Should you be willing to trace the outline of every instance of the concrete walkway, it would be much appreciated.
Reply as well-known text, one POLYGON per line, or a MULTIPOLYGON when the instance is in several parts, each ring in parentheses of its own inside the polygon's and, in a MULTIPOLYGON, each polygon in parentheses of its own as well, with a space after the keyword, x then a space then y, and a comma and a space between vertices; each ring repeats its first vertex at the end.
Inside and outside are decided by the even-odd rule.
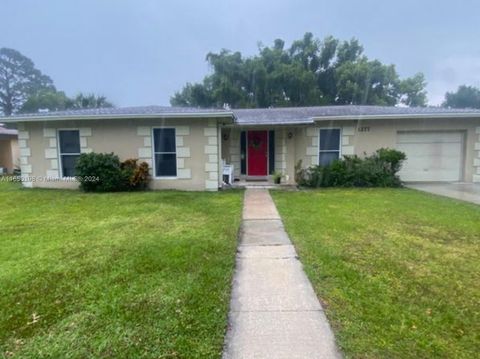
POLYGON ((480 184, 474 183, 424 183, 422 184, 418 183, 416 184, 407 184, 407 187, 427 192, 434 194, 469 202, 480 205, 480 184))
POLYGON ((246 189, 240 243, 238 249, 236 273, 234 279, 229 319, 229 326, 225 343, 223 359, 262 359, 266 358, 289 359, 341 358, 335 344, 333 335, 319 302, 296 254, 295 250, 284 229, 281 219, 267 190, 261 189, 246 189))

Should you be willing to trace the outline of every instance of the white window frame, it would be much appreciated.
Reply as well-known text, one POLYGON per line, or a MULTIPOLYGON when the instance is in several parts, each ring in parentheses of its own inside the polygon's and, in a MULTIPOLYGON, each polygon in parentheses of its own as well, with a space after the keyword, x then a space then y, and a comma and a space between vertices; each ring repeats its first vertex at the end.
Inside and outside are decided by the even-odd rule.
POLYGON ((151 131, 152 145, 152 150, 153 176, 154 179, 160 179, 165 180, 178 179, 177 155, 177 143, 176 128, 174 127, 166 127, 158 126, 156 127, 152 127, 151 131), (154 130, 157 129, 173 129, 174 131, 175 152, 155 152, 155 141, 154 130), (155 155, 157 154, 175 154, 175 160, 176 176, 157 176, 155 155))
POLYGON ((320 153, 333 152, 338 152, 339 158, 338 156, 338 160, 342 158, 342 128, 340 127, 322 127, 324 128, 319 128, 318 135, 318 148, 317 161, 317 165, 320 165, 320 153), (339 130, 339 147, 338 151, 330 150, 322 150, 320 149, 321 141, 321 131, 324 130, 339 130))
POLYGON ((57 132, 57 137, 56 135, 57 142, 57 146, 58 158, 59 168, 60 178, 71 178, 73 177, 64 176, 63 173, 63 168, 62 155, 75 155, 80 156, 81 154, 81 142, 80 129, 78 128, 58 128, 56 132, 57 132), (79 136, 79 140, 80 152, 78 153, 70 153, 62 154, 61 150, 60 137, 60 132, 62 132, 63 131, 77 131, 79 136))

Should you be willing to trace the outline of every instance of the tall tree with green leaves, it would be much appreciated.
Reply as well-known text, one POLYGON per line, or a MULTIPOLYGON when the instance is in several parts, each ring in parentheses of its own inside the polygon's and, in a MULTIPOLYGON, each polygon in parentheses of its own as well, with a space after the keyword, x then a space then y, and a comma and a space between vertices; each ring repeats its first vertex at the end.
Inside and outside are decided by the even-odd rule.
POLYGON ((71 102, 67 108, 76 109, 99 108, 105 108, 114 107, 113 103, 112 103, 104 96, 100 95, 96 95, 92 93, 88 94, 80 93, 70 100, 71 102))
POLYGON ((0 112, 4 115, 8 116, 19 110, 23 104, 27 101, 28 97, 40 91, 46 90, 55 91, 55 88, 51 79, 36 68, 34 64, 31 60, 14 49, 6 48, 0 48, 0 112))
POLYGON ((65 110, 73 107, 73 100, 67 97, 63 91, 57 91, 48 89, 50 90, 41 90, 28 97, 26 101, 19 110, 18 112, 23 113, 34 113, 40 111, 40 110, 57 111, 65 110))
POLYGON ((406 105, 412 107, 421 107, 426 105, 427 101, 427 92, 424 90, 427 84, 424 76, 422 73, 418 73, 412 77, 405 79, 400 81, 401 102, 406 105))
POLYGON ((472 86, 462 85, 454 92, 447 92, 445 95, 445 100, 442 105, 443 107, 458 108, 473 108, 480 109, 480 89, 472 86))
POLYGON ((327 105, 332 104, 349 104, 392 105, 403 103, 409 106, 426 106, 425 80, 422 74, 418 74, 411 78, 401 80, 393 65, 386 65, 377 60, 370 60, 363 53, 364 49, 358 40, 341 41, 330 36, 321 41, 315 38, 312 33, 306 33, 303 38, 295 41, 286 49, 284 40, 279 39, 275 40, 273 46, 259 46, 259 54, 244 58, 239 51, 234 53, 224 49, 219 54, 209 53, 206 58, 213 71, 200 83, 188 83, 183 89, 172 96, 170 104, 180 106, 211 107, 220 107, 226 104, 234 108, 250 107, 327 105))
POLYGON ((18 112, 23 113, 34 113, 41 110, 56 111, 75 109, 100 108, 113 107, 113 104, 104 96, 92 94, 86 94, 80 93, 73 98, 69 98, 63 91, 47 90, 41 90, 30 96, 22 106, 18 112))
POLYGON ((365 56, 360 59, 355 61, 346 61, 336 68, 336 82, 337 94, 335 104, 345 104, 371 105, 394 106, 398 101, 399 94, 398 83, 398 76, 393 65, 384 65, 377 60, 369 61, 365 56))

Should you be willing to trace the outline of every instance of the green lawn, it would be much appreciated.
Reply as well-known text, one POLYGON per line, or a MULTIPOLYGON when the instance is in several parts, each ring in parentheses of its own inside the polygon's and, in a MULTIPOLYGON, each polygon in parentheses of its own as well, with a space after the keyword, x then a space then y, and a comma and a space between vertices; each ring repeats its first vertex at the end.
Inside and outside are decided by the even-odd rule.
POLYGON ((327 315, 333 327, 339 345, 348 358, 475 358, 480 352, 480 207, 407 189, 334 189, 302 192, 271 192, 308 275, 319 297, 325 305, 327 315))
POLYGON ((225 329, 236 248, 236 238, 241 216, 242 193, 233 191, 221 193, 149 192, 139 193, 85 194, 75 191, 24 189, 12 184, 0 183, 0 357, 39 358, 220 358, 225 329))

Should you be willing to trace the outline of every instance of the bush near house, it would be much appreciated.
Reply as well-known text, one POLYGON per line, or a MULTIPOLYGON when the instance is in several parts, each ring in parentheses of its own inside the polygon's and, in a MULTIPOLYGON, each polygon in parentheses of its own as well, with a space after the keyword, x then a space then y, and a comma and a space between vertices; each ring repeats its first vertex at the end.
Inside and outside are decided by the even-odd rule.
POLYGON ((326 166, 313 166, 304 170, 299 162, 296 167, 296 181, 300 186, 313 187, 401 187, 401 181, 397 174, 401 167, 402 163, 407 157, 404 153, 393 149, 381 148, 371 155, 363 158, 356 156, 346 156, 342 159, 337 160, 326 166))
POLYGON ((80 188, 86 192, 110 192, 123 191, 142 190, 146 188, 149 180, 149 165, 145 162, 138 164, 138 159, 131 159, 121 162, 118 156, 112 153, 90 153, 80 155, 76 165, 76 170, 77 176, 80 182, 80 188))

